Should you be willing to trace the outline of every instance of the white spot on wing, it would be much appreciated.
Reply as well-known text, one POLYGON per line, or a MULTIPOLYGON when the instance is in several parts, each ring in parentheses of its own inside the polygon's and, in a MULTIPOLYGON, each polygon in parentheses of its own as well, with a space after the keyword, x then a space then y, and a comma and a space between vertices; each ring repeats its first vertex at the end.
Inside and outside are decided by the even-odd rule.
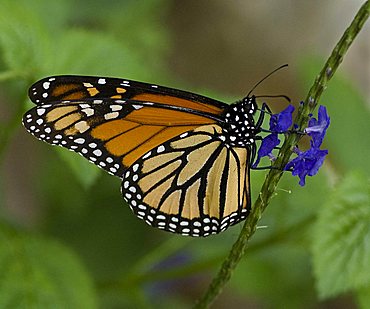
POLYGON ((157 152, 160 153, 164 151, 165 149, 166 148, 162 145, 157 148, 157 152))
POLYGON ((123 106, 122 108, 122 105, 111 105, 110 107, 112 111, 117 111, 122 110, 123 106))
POLYGON ((85 143, 85 139, 83 138, 78 138, 73 141, 78 144, 82 144, 85 143))
POLYGON ((38 108, 37 110, 37 114, 40 116, 42 116, 45 112, 46 110, 43 108, 38 108))
POLYGON ((119 115, 119 113, 117 112, 110 112, 112 113, 108 113, 104 115, 104 117, 106 120, 113 119, 117 118, 119 115))
POLYGON ((149 152, 145 154, 142 158, 144 159, 148 158, 151 154, 151 151, 149 151, 149 152))
POLYGON ((132 168, 133 171, 136 172, 137 172, 139 165, 140 164, 135 164, 132 168))
POLYGON ((86 116, 90 117, 90 116, 94 115, 94 110, 91 108, 85 108, 81 111, 83 112, 87 115, 86 116))
POLYGON ((93 154, 99 157, 100 156, 102 155, 102 151, 99 149, 97 149, 93 151, 93 154))

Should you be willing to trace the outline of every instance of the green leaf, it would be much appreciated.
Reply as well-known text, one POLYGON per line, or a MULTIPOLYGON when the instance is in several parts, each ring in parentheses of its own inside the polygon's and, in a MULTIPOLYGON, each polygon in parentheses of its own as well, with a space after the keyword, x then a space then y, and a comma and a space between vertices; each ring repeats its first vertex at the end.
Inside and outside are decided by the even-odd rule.
POLYGON ((61 20, 65 18, 66 8, 64 1, 53 2, 53 4, 46 0, 28 1, 22 0, 18 1, 2 0, 0 14, 0 48, 2 51, 2 58, 8 69, 13 71, 24 77, 32 77, 35 72, 39 72, 42 68, 48 67, 53 55, 50 51, 52 50, 52 45, 51 37, 59 37, 58 30, 62 29, 61 24, 61 20), (36 14, 38 8, 41 14, 36 14))
POLYGON ((32 80, 39 78, 56 74, 93 74, 123 76, 130 78, 150 76, 147 65, 142 64, 144 57, 128 47, 127 40, 123 43, 114 36, 102 32, 68 28, 68 18, 72 8, 62 0, 60 5, 46 0, 37 0, 33 2, 22 0, 18 2, 3 0, 0 12, 0 47, 2 60, 7 67, 7 71, 32 80))
POLYGON ((139 58, 124 45, 115 38, 109 34, 78 29, 71 29, 63 32, 60 37, 54 40, 53 62, 41 75, 68 74, 118 76, 124 76, 127 78, 140 77, 145 76, 145 65, 141 63, 139 58))
POLYGON ((348 291, 370 285, 370 189, 370 183, 368 179, 360 173, 352 173, 343 179, 341 183, 333 192, 327 203, 323 205, 319 214, 318 221, 314 229, 312 251, 313 249, 313 260, 314 272, 317 282, 318 293, 321 298, 325 298, 337 295, 348 291))
POLYGON ((0 224, 0 308, 97 308, 96 301, 91 279, 88 274, 76 256, 67 248, 57 242, 39 237, 21 234, 10 229, 0 224))

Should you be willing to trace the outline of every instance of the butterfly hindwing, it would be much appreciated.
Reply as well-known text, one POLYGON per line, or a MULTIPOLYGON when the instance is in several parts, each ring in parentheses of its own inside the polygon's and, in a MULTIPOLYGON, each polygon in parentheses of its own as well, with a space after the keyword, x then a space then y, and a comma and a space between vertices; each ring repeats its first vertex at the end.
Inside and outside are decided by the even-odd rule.
POLYGON ((195 236, 205 236, 218 233, 246 218, 250 209, 249 170, 248 166, 250 151, 246 148, 229 148, 220 137, 223 133, 218 125, 206 125, 184 133, 161 145, 151 150, 138 160, 124 173, 121 190, 124 198, 129 204, 134 213, 150 225, 179 234, 195 236))

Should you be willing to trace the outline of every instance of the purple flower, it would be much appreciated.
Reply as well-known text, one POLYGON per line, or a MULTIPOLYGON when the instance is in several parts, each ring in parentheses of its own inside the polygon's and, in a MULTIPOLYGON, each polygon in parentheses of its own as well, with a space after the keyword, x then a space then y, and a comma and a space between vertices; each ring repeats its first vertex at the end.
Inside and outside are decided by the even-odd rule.
POLYGON ((279 145, 280 141, 278 137, 277 133, 272 133, 264 138, 261 143, 261 145, 258 151, 257 158, 255 162, 252 166, 252 168, 256 168, 257 167, 259 163, 261 158, 265 156, 269 156, 271 160, 272 159, 274 158, 272 154, 273 149, 278 145, 279 145))
POLYGON ((316 148, 311 140, 311 147, 309 150, 302 152, 298 149, 296 149, 297 157, 286 164, 285 170, 292 171, 292 176, 298 176, 300 179, 299 184, 304 187, 305 183, 305 178, 308 174, 308 176, 312 176, 316 174, 322 165, 326 155, 328 154, 328 150, 320 150, 317 146, 316 148))
MULTIPOLYGON (((294 150, 298 156, 292 160, 286 165, 285 170, 292 171, 292 175, 300 178, 299 184, 304 187, 305 183, 305 176, 312 176, 316 174, 322 165, 326 155, 328 154, 328 150, 321 150, 320 147, 322 143, 328 127, 330 123, 330 117, 328 116, 326 108, 324 106, 320 106, 318 112, 318 120, 310 118, 308 127, 303 131, 311 137, 311 148, 303 152, 298 149, 294 150)), ((312 114, 308 116, 312 117, 312 114)))
POLYGON ((292 123, 292 114, 294 110, 294 106, 290 105, 286 108, 286 109, 281 112, 277 114, 272 115, 270 119, 270 131, 276 133, 284 133, 291 127, 292 123))
MULTIPOLYGON (((320 147, 322 143, 328 127, 330 123, 330 119, 324 106, 320 106, 318 112, 318 118, 317 120, 310 115, 309 125, 304 132, 311 137, 311 148, 306 151, 300 151, 297 147, 295 150, 297 157, 289 162, 284 169, 292 172, 292 175, 300 178, 299 184, 304 187, 305 183, 305 176, 314 176, 322 165, 325 158, 328 153, 328 150, 321 150, 320 147)), ((257 159, 251 168, 257 168, 261 158, 267 156, 273 160, 274 158, 272 152, 280 142, 277 134, 287 133, 292 125, 292 114, 294 110, 293 106, 289 105, 286 109, 279 113, 271 116, 270 121, 270 134, 263 139, 257 154, 257 159)))
POLYGON ((294 110, 294 106, 290 105, 281 112, 277 114, 272 115, 270 119, 270 125, 269 129, 272 133, 267 136, 263 139, 257 154, 257 158, 255 162, 252 166, 253 168, 257 167, 259 163, 261 158, 267 156, 272 160, 275 158, 272 153, 275 147, 279 145, 280 141, 278 138, 278 133, 284 133, 291 127, 292 123, 292 114, 294 110))
POLYGON ((312 141, 313 147, 319 148, 321 145, 327 129, 330 123, 330 118, 327 113, 326 107, 322 106, 320 106, 318 112, 318 120, 314 119, 316 118, 311 118, 309 121, 308 127, 303 131, 312 137, 312 141))

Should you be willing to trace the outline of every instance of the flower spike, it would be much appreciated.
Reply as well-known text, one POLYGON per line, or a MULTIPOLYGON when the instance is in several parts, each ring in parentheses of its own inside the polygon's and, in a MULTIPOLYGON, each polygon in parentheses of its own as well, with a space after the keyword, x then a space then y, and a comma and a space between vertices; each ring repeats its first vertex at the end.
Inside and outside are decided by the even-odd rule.
MULTIPOLYGON (((300 151, 297 147, 294 151, 298 156, 289 162, 283 170, 291 171, 293 176, 298 176, 300 179, 299 184, 304 187, 306 176, 312 176, 316 174, 323 163, 325 158, 328 153, 328 150, 321 150, 320 148, 326 133, 327 128, 330 124, 330 118, 327 113, 326 107, 320 105, 318 112, 318 119, 314 118, 311 113, 308 126, 303 132, 312 138, 310 142, 311 148, 305 151, 300 151)), ((269 130, 271 133, 262 140, 260 148, 259 147, 256 160, 251 167, 256 169, 262 157, 268 156, 273 161, 275 158, 272 152, 280 143, 280 139, 278 138, 278 134, 288 133, 290 128, 292 125, 292 114, 294 110, 294 106, 290 105, 284 110, 277 114, 271 115, 270 122, 270 126, 269 130)), ((297 125, 293 127, 297 130, 297 125)))

